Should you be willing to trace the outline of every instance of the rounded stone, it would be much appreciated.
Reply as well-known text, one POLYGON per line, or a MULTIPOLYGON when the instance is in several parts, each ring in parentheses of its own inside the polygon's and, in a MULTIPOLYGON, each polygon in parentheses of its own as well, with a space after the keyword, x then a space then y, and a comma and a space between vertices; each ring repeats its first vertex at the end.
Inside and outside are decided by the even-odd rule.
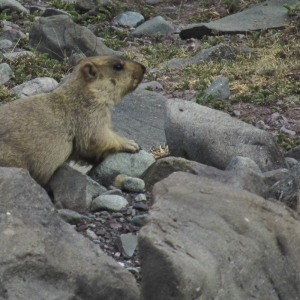
POLYGON ((130 177, 126 177, 123 182, 123 189, 129 192, 141 192, 143 191, 145 187, 145 183, 142 179, 130 177))
POLYGON ((112 23, 113 26, 134 27, 136 27, 143 23, 145 19, 144 20, 144 16, 139 13, 130 11, 127 11, 113 18, 112 23))
POLYGON ((118 195, 101 195, 96 198, 92 202, 90 210, 93 212, 100 211, 100 210, 119 211, 128 204, 128 202, 125 198, 118 195))

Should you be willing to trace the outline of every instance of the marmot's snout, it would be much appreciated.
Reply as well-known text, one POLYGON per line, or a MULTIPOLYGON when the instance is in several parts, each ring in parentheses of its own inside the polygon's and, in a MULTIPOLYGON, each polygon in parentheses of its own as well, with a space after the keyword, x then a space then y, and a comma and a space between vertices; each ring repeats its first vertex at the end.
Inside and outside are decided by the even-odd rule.
POLYGON ((142 69, 143 74, 147 73, 146 72, 146 67, 144 65, 140 64, 142 69))

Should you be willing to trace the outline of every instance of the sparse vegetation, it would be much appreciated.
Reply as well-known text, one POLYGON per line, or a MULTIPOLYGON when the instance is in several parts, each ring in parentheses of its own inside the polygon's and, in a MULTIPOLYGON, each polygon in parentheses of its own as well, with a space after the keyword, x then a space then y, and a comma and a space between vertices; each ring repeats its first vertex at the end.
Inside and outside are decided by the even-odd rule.
MULTIPOLYGON (((25 55, 16 59, 13 61, 6 61, 10 66, 13 71, 13 75, 8 85, 10 87, 38 77, 51 77, 59 81, 64 75, 70 71, 70 67, 66 63, 62 62, 52 59, 48 58, 48 54, 41 54, 36 52, 34 56, 30 55, 25 55)), ((4 93, 6 88, 4 88, 0 93, 4 93)), ((5 61, 5 59, 2 59, 1 63, 5 61)))

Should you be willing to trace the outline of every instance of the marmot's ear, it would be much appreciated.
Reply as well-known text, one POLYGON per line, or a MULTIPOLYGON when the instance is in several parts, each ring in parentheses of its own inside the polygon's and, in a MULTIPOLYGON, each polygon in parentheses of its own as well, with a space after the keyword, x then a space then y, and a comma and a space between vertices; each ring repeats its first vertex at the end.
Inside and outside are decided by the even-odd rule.
POLYGON ((93 63, 91 62, 87 62, 80 67, 80 68, 83 75, 86 80, 89 81, 95 80, 97 77, 97 69, 93 63))
POLYGON ((81 62, 87 58, 85 57, 81 57, 76 60, 76 65, 77 65, 81 62))

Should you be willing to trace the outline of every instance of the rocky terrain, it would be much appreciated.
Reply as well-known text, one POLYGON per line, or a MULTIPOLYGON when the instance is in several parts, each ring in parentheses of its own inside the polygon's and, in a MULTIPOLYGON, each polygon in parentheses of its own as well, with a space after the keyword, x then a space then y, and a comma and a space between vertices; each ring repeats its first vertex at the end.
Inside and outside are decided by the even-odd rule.
POLYGON ((123 55, 143 63, 148 69, 144 80, 136 90, 115 107, 112 117, 115 130, 136 141, 144 149, 135 154, 121 153, 110 156, 97 166, 87 168, 65 164, 53 176, 45 192, 24 169, 0 168, 0 221, 1 225, 0 266, 0 299, 161 299, 165 300, 220 299, 300 299, 299 278, 300 271, 299 178, 300 171, 299 124, 299 10, 297 1, 162 1, 158 0, 132 1, 30 1, 0 0, 0 104, 37 93, 51 91, 69 74, 79 57, 107 54, 123 55))

